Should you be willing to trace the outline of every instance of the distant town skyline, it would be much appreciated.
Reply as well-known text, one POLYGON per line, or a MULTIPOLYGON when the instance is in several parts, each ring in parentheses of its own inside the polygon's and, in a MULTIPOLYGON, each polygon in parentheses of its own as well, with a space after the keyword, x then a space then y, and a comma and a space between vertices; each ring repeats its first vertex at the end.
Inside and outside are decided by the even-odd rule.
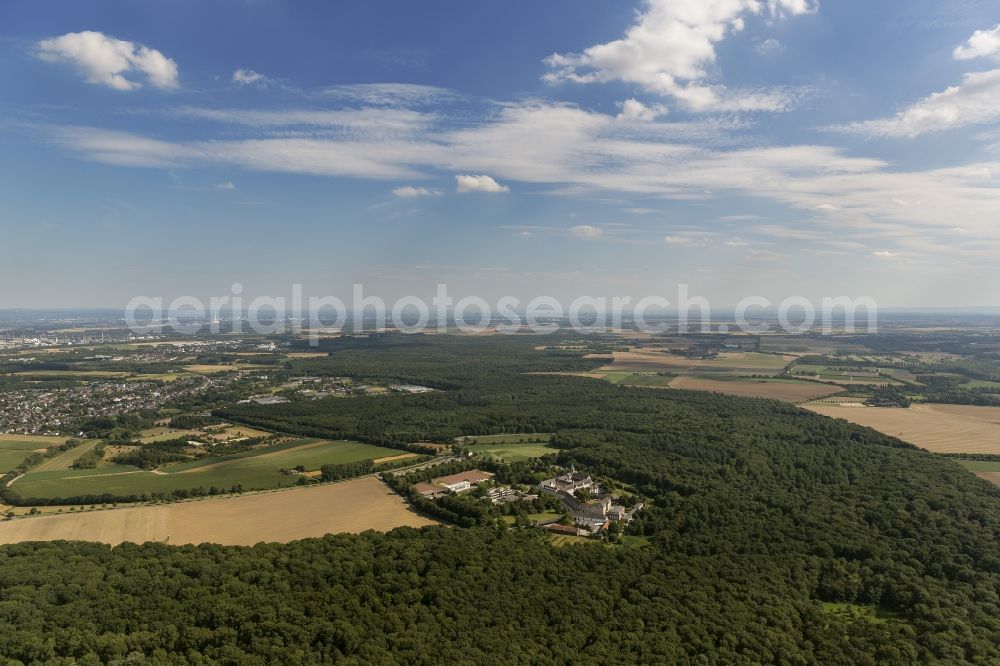
POLYGON ((680 283, 724 309, 753 294, 771 299, 872 296, 881 308, 1000 306, 1000 15, 995 2, 776 0, 646 0, 628 3, 559 0, 543 3, 394 2, 289 4, 263 0, 225 3, 33 2, 13 0, 0 6, 0 232, 5 240, 0 276, 0 308, 123 307, 133 296, 211 298, 241 282, 247 296, 286 296, 294 283, 313 295, 349 296, 354 283, 389 301, 411 293, 427 299, 441 282, 458 298, 621 296, 675 295, 680 283))

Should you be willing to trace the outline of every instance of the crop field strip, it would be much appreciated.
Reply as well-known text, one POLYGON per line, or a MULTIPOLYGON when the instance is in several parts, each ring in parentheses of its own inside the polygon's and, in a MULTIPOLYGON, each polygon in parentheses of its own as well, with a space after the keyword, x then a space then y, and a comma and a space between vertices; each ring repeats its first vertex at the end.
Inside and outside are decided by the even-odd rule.
POLYGON ((169 465, 152 471, 121 465, 99 467, 92 470, 36 470, 27 474, 10 487, 10 492, 20 498, 45 500, 59 498, 107 494, 122 496, 163 493, 196 488, 211 488, 228 489, 236 485, 251 489, 272 488, 295 485, 298 481, 298 475, 281 473, 280 469, 292 469, 300 464, 308 470, 318 469, 325 464, 340 464, 400 455, 400 450, 347 441, 300 440, 290 443, 226 456, 212 457, 169 465))
POLYGON ((682 376, 672 380, 668 386, 677 389, 709 391, 736 396, 773 399, 795 403, 805 402, 829 396, 843 390, 838 387, 812 382, 799 382, 792 380, 767 380, 744 378, 732 380, 714 379, 691 376, 682 376))
POLYGON ((82 455, 94 449, 100 440, 87 440, 75 447, 67 450, 45 460, 30 471, 35 472, 43 472, 57 470, 69 470, 74 462, 82 455))
POLYGON ((178 545, 210 542, 225 545, 251 545, 261 542, 286 542, 333 533, 358 532, 369 530, 387 531, 400 526, 419 527, 438 523, 414 511, 397 495, 375 478, 368 477, 330 484, 229 497, 155 505, 31 517, 0 523, 0 544, 64 539, 94 541, 116 545, 123 542, 142 543, 152 541, 178 545))

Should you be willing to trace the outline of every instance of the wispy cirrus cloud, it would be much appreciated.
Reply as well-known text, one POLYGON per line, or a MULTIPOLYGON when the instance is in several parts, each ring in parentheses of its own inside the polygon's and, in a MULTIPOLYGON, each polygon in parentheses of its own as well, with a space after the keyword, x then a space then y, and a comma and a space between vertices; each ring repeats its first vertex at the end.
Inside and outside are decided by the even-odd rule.
MULTIPOLYGON (((837 229, 842 235, 881 225, 900 224, 910 231, 890 230, 898 235, 921 229, 953 228, 956 218, 971 232, 993 238, 1000 237, 995 221, 1000 204, 1000 162, 979 162, 945 169, 902 170, 882 160, 853 156, 843 149, 819 145, 757 146, 715 146, 648 131, 648 123, 623 125, 615 116, 564 105, 530 102, 509 105, 459 130, 435 122, 402 136, 392 133, 353 133, 291 138, 279 136, 233 138, 230 130, 216 140, 166 141, 144 136, 92 128, 64 127, 48 129, 49 140, 88 159, 123 166, 175 167, 220 165, 256 170, 379 179, 447 178, 466 191, 501 191, 513 182, 542 185, 565 196, 594 196, 594 192, 614 192, 668 200, 711 200, 721 196, 741 196, 778 203, 799 213, 799 229, 837 229)), ((247 117, 220 112, 219 121, 257 132, 247 117)), ((735 216, 726 223, 754 222, 755 217, 735 216)), ((252 121, 273 121, 266 115, 252 121)))
POLYGON ((387 108, 329 109, 281 109, 277 110, 227 109, 185 106, 171 109, 167 113, 176 117, 187 118, 260 128, 334 128, 384 133, 408 133, 425 129, 435 122, 437 115, 407 109, 387 108))

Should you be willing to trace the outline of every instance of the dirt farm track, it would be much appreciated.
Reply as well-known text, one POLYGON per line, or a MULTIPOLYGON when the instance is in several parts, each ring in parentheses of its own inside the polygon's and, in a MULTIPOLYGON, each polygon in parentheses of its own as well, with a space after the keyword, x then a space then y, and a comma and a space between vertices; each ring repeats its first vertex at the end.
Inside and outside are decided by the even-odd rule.
POLYGON ((251 545, 261 542, 285 542, 332 533, 357 533, 371 529, 385 531, 401 526, 417 527, 434 524, 433 520, 416 513, 396 494, 373 476, 346 482, 227 498, 21 518, 0 522, 0 545, 28 541, 67 540, 95 541, 116 545, 123 542, 142 543, 152 541, 174 544, 215 543, 225 545, 251 545))

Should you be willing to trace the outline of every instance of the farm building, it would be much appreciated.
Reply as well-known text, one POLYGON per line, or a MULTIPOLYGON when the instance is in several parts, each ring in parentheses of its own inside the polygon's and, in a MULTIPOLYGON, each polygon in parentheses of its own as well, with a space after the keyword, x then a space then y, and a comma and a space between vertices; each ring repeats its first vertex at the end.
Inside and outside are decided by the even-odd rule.
POLYGON ((446 489, 431 483, 418 483, 414 485, 414 489, 421 495, 428 498, 435 498, 446 493, 446 489))
POLYGON ((414 486, 420 494, 426 497, 436 497, 449 492, 458 493, 466 492, 478 485, 493 478, 492 473, 475 470, 434 478, 430 483, 419 483, 414 486))

